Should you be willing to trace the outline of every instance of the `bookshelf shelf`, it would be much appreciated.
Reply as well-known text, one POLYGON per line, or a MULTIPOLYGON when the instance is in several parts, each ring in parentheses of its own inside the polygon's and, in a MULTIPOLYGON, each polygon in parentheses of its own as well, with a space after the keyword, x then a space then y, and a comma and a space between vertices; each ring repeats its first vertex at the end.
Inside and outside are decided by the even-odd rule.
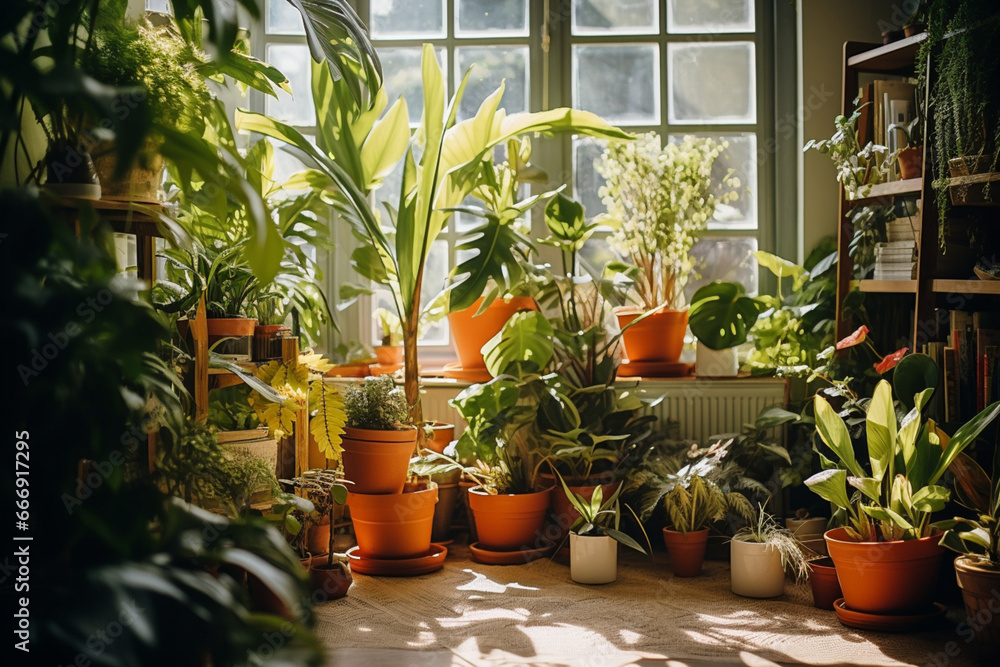
POLYGON ((913 69, 916 56, 920 45, 927 37, 926 33, 921 33, 886 45, 878 46, 852 56, 847 59, 847 65, 853 69, 865 72, 880 72, 887 73, 892 72, 909 71, 913 69))
POLYGON ((873 185, 868 196, 851 200, 848 202, 853 206, 869 203, 881 202, 892 197, 897 196, 916 194, 920 194, 922 187, 922 178, 915 178, 884 183, 873 185))
POLYGON ((980 295, 1000 295, 1000 281, 972 280, 938 279, 932 280, 932 289, 935 294, 949 294, 954 293, 980 295))
POLYGON ((896 293, 915 294, 917 290, 917 280, 868 280, 852 281, 852 287, 862 292, 873 293, 896 293))
POLYGON ((1000 181, 1000 172, 991 172, 987 173, 948 178, 949 192, 952 204, 956 206, 1000 206, 1000 198, 995 190, 1000 188, 1000 184, 994 185, 987 189, 987 185, 1000 181))

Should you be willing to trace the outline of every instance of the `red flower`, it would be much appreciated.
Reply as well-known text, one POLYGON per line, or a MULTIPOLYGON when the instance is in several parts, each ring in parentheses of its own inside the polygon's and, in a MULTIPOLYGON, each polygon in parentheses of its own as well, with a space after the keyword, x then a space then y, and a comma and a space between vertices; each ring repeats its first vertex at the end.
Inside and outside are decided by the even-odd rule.
POLYGON ((865 341, 866 335, 869 331, 868 327, 863 325, 853 333, 840 341, 836 345, 836 349, 839 350, 855 346, 865 341))
POLYGON ((908 347, 904 347, 884 357, 881 361, 874 365, 875 368, 878 373, 883 374, 895 367, 900 360, 904 357, 908 350, 908 347))

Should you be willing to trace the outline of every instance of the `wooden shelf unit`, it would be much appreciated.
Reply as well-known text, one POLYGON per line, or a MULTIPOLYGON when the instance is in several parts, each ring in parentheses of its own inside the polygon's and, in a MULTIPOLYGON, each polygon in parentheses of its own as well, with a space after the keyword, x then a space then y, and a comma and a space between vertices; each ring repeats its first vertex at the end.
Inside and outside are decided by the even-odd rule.
MULTIPOLYGON (((837 318, 836 331, 838 340, 849 335, 856 325, 843 314, 843 301, 851 291, 897 295, 911 304, 912 317, 911 325, 904 333, 913 349, 927 340, 926 332, 936 330, 936 306, 952 307, 945 296, 958 293, 988 299, 1000 295, 1000 281, 985 281, 973 279, 972 266, 968 267, 968 279, 945 279, 937 277, 939 259, 938 216, 932 166, 928 156, 932 154, 933 108, 924 110, 923 151, 925 158, 924 172, 921 178, 894 181, 873 186, 867 196, 853 200, 847 200, 842 185, 838 237, 837 318), (918 229, 916 275, 913 280, 853 280, 853 265, 848 252, 854 232, 849 216, 850 210, 861 205, 890 204, 897 197, 921 198, 920 214, 916 219, 918 229)), ((843 48, 842 113, 848 116, 853 112, 861 74, 913 76, 920 46, 927 36, 923 33, 886 45, 846 41, 843 48)), ((952 206, 956 209, 997 205, 1000 201, 1000 172, 948 179, 952 192, 952 206), (995 195, 990 189, 984 196, 983 189, 988 182, 998 191, 995 195), (956 204, 955 188, 963 188, 961 197, 956 204)), ((930 82, 934 75, 932 53, 928 67, 928 90, 924 91, 923 99, 929 99, 930 82)))

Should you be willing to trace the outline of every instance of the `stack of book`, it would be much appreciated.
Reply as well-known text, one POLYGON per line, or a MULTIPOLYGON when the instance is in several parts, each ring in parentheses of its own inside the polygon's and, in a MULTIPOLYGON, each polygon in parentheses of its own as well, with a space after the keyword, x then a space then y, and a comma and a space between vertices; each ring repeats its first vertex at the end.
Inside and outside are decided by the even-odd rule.
POLYGON ((916 264, 918 233, 915 229, 916 220, 912 217, 899 217, 887 223, 886 227, 888 243, 877 243, 875 250, 875 257, 874 280, 913 280, 916 264))
POLYGON ((931 342, 920 349, 938 363, 942 377, 938 392, 935 397, 935 415, 947 422, 961 422, 969 419, 994 401, 1000 400, 1000 312, 971 312, 954 310, 949 313, 946 341, 931 342))

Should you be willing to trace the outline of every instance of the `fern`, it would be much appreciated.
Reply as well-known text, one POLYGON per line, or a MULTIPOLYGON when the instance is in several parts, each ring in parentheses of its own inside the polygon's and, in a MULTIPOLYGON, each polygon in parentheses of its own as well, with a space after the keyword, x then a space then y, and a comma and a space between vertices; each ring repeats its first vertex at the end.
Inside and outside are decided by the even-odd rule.
POLYGON ((322 454, 329 460, 340 461, 343 450, 341 444, 344 424, 346 418, 343 399, 334 386, 319 381, 312 383, 310 391, 310 409, 315 410, 315 414, 310 423, 310 430, 322 454))

